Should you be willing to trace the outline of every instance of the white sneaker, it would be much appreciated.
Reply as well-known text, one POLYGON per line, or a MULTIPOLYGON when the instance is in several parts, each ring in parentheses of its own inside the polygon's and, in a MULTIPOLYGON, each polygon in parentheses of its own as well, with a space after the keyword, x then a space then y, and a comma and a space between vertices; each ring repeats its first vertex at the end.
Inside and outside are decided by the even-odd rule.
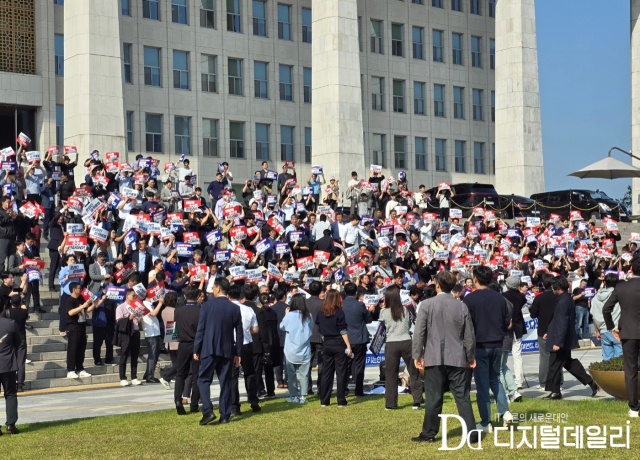
POLYGON ((509 424, 513 423, 514 418, 512 414, 508 411, 503 414, 503 422, 504 426, 508 426, 509 424))
POLYGON ((125 379, 120 381, 120 385, 121 387, 125 387, 130 385, 130 383, 125 379))
POLYGON ((638 418, 640 413, 640 411, 636 411, 629 409, 628 413, 628 417, 633 418, 638 418))
POLYGON ((299 404, 306 404, 307 402, 307 401, 306 397, 300 397, 298 401, 299 404))
POLYGON ((296 397, 289 397, 285 400, 289 403, 299 403, 299 399, 296 395, 296 397))
POLYGON ((67 378, 70 379, 74 379, 79 377, 77 373, 73 371, 67 373, 67 378))
POLYGON ((131 385, 136 386, 141 385, 142 382, 138 379, 132 379, 131 384, 131 385))
POLYGON ((27 359, 25 360, 25 364, 29 364, 33 362, 31 361, 33 360, 27 359))
POLYGON ((482 432, 487 433, 492 433, 493 431, 493 429, 491 423, 490 423, 486 426, 484 426, 480 423, 479 422, 476 426, 476 430, 480 430, 481 434, 482 432))
POLYGON ((536 389, 540 390, 543 389, 541 385, 539 383, 536 387, 536 389))
POLYGON ((91 374, 90 374, 84 370, 83 370, 77 375, 80 377, 91 377, 91 374))
POLYGON ((166 380, 161 377, 159 380, 160 382, 166 390, 171 390, 171 388, 170 383, 166 381, 166 380))
POLYGON ((518 392, 517 391, 511 396, 510 401, 511 402, 521 402, 522 400, 522 395, 518 392))

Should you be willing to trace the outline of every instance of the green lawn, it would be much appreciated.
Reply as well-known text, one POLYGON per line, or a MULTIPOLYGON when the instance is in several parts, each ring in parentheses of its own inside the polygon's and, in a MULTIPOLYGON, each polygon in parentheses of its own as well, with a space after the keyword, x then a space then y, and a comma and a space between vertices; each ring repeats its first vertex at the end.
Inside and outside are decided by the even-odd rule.
MULTIPOLYGON (((348 398, 348 408, 338 408, 333 399, 331 407, 321 408, 317 397, 312 397, 306 406, 288 404, 282 399, 265 402, 261 413, 248 412, 226 425, 214 424, 204 427, 198 425, 201 414, 178 416, 173 410, 18 426, 23 432, 16 436, 1 436, 0 445, 3 459, 50 458, 138 459, 142 458, 163 459, 213 458, 217 459, 264 458, 320 458, 405 459, 449 456, 455 458, 537 458, 617 458, 624 455, 628 458, 640 458, 640 421, 631 422, 631 450, 609 448, 605 450, 586 449, 586 432, 584 450, 563 447, 559 450, 521 449, 512 453, 508 447, 493 447, 493 435, 484 438, 481 451, 472 451, 466 447, 456 452, 439 451, 442 433, 438 435, 436 444, 417 444, 410 442, 410 438, 419 434, 424 412, 411 410, 411 396, 401 395, 399 411, 384 411, 384 397, 348 398)), ((527 399, 511 405, 512 412, 568 414, 568 425, 591 425, 622 426, 626 431, 627 407, 623 402, 585 400, 580 402, 550 401, 527 399)), ((456 445, 460 440, 460 425, 454 423, 449 429, 449 444, 456 445)), ((451 395, 446 394, 444 412, 457 414, 451 395)), ((514 441, 517 446, 521 439, 517 432, 514 441)), ((507 435, 502 432, 499 440, 505 441, 507 435)))

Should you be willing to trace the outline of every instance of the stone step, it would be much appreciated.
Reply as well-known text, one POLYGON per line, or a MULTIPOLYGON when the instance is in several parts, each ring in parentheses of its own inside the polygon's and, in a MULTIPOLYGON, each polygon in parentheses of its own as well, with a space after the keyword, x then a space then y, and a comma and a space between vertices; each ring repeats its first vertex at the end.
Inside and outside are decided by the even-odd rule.
MULTIPOLYGON (((25 375, 25 380, 31 381, 38 380, 45 380, 66 378, 67 373, 66 366, 66 362, 58 368, 42 370, 26 370, 25 375)), ((94 366, 85 366, 85 370, 93 376, 119 373, 117 362, 116 365, 94 366)), ((139 363, 137 371, 142 372, 142 376, 146 370, 146 363, 139 363)))
MULTIPOLYGON (((67 339, 57 333, 53 335, 37 335, 27 336, 26 340, 28 345, 52 344, 53 343, 66 343, 67 339)), ((87 334, 87 341, 93 341, 93 334, 87 334)))
MULTIPOLYGON (((56 388, 71 387, 85 385, 93 385, 115 383, 120 381, 119 375, 116 371, 115 373, 102 374, 89 377, 73 379, 61 378, 48 379, 25 381, 25 390, 32 390, 52 388, 56 388)), ((144 372, 139 366, 137 373, 139 379, 142 379, 144 372)), ((130 380, 130 373, 129 366, 127 366, 127 376, 130 380)))
MULTIPOLYGON (((48 351, 46 352, 41 352, 27 353, 27 358, 34 362, 39 361, 66 360, 67 355, 67 351, 48 351)), ((146 362, 146 356, 147 350, 146 345, 142 341, 140 351, 140 356, 145 355, 144 359, 146 362)), ((93 355, 92 348, 88 347, 85 352, 85 358, 92 358, 93 355)), ((120 356, 120 348, 114 347, 114 356, 120 356)))
MULTIPOLYGON (((26 364, 26 371, 34 371, 66 369, 66 359, 62 359, 45 361, 34 361, 31 363, 26 364)), ((161 366, 170 365, 169 354, 161 354, 160 356, 159 363, 161 366)), ((147 354, 138 356, 139 368, 144 362, 146 366, 147 358, 147 354)), ((93 365, 93 359, 92 356, 88 358, 84 357, 86 366, 93 365)), ((114 347, 114 361, 116 364, 120 361, 115 358, 116 355, 114 347)), ((104 360, 104 347, 102 350, 102 357, 104 360)))

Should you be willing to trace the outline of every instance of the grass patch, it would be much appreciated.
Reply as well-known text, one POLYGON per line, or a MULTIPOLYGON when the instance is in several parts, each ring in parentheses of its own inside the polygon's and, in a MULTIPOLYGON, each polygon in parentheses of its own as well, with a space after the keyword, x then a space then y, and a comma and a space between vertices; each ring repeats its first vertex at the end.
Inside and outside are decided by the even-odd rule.
MULTIPOLYGON (((514 453, 507 447, 493 447, 493 435, 485 435, 481 451, 473 451, 465 447, 455 452, 440 451, 442 432, 438 435, 436 444, 415 444, 409 440, 420 433, 424 412, 411 410, 411 396, 400 395, 398 411, 385 411, 383 395, 360 398, 348 397, 348 408, 338 408, 333 398, 331 407, 321 408, 316 396, 305 406, 289 404, 283 399, 264 402, 262 413, 252 414, 247 404, 242 407, 248 411, 225 426, 215 423, 204 428, 198 425, 201 413, 179 417, 171 410, 26 425, 17 425, 22 432, 16 436, 1 436, 0 445, 4 459, 56 458, 135 459, 160 458, 183 459, 201 458, 214 459, 263 459, 302 458, 306 460, 318 458, 355 459, 404 459, 451 456, 458 458, 533 458, 537 459, 600 458, 621 455, 638 458, 637 447, 640 443, 640 422, 632 420, 630 431, 630 449, 586 449, 586 431, 584 449, 562 447, 558 450, 520 449, 514 453)), ((561 426, 622 426, 626 431, 627 405, 621 402, 596 400, 586 400, 578 402, 526 399, 521 403, 510 404, 513 413, 539 413, 568 414, 568 423, 561 426)), ((451 421, 448 430, 448 443, 456 446, 461 438, 460 425, 451 421)), ((444 413, 458 414, 451 395, 445 396, 444 413)), ((515 431, 514 447, 520 442, 522 435, 515 431)), ((508 434, 500 433, 500 442, 506 441, 508 434)), ((478 416, 474 396, 474 413, 478 416)), ((536 424, 528 420, 524 425, 536 424)))

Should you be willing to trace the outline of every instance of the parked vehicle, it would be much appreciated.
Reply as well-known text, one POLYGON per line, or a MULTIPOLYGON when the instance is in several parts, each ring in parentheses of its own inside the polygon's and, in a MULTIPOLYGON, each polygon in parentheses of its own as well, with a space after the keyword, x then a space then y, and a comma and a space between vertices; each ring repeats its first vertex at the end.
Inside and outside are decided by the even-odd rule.
POLYGON ((564 219, 569 217, 570 211, 579 210, 584 220, 593 219, 601 219, 606 216, 618 221, 630 221, 629 214, 625 207, 599 190, 594 191, 581 189, 580 190, 572 189, 534 194, 530 197, 541 205, 542 214, 540 217, 548 218, 550 214, 558 214, 564 219))
MULTIPOLYGON (((506 207, 506 203, 498 193, 492 184, 468 183, 452 184, 451 187, 456 195, 451 199, 450 208, 457 208, 462 210, 463 217, 467 217, 472 214, 474 207, 482 206, 486 205, 486 209, 497 209, 496 214, 502 218, 509 218, 509 213, 508 209, 500 210, 506 207)), ((430 189, 426 192, 431 198, 429 209, 439 209, 439 203, 435 197, 439 188, 435 187, 430 189)))
POLYGON ((537 206, 535 201, 527 197, 516 195, 501 195, 502 203, 500 207, 501 209, 506 207, 507 217, 511 219, 518 218, 537 217, 541 217, 542 212, 539 206, 537 206))

